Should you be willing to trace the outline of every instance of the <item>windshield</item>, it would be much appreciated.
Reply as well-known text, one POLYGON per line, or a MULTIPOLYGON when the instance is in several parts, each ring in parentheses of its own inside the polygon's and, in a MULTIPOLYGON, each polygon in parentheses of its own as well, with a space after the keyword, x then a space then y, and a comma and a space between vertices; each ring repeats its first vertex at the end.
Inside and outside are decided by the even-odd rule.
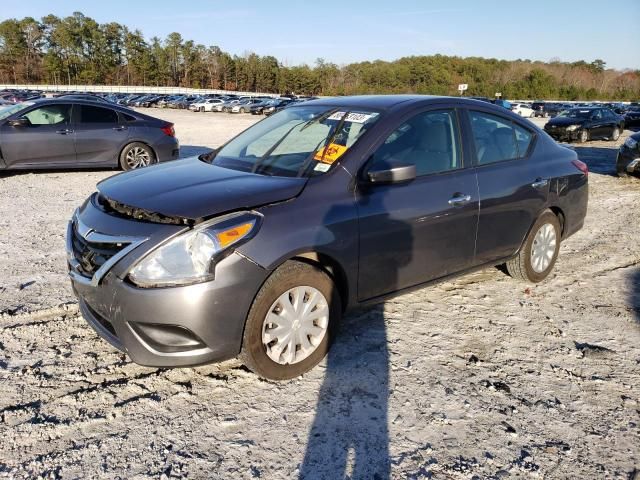
POLYGON ((26 103, 21 103, 13 105, 0 108, 0 120, 4 120, 15 113, 30 106, 35 103, 28 103, 24 102, 26 103))
POLYGON ((213 164, 227 168, 269 175, 294 177, 318 175, 329 171, 332 166, 380 116, 377 112, 331 108, 320 106, 301 106, 284 110, 262 121, 239 135, 218 151, 212 161, 213 164))
POLYGON ((592 112, 591 110, 569 109, 571 110, 566 110, 562 112, 558 115, 559 117, 574 118, 582 118, 587 119, 591 117, 592 112))

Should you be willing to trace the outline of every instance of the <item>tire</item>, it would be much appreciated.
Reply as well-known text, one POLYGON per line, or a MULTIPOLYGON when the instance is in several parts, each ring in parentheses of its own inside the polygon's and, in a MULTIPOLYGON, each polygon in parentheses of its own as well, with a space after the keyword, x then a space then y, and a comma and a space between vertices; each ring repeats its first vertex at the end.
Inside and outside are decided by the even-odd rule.
POLYGON ((532 113, 534 112, 530 113, 529 118, 533 118, 534 117, 534 113, 532 113))
POLYGON ((247 113, 246 109, 244 108, 240 108, 240 113, 243 114, 247 113))
POLYGON ((552 270, 557 259, 561 240, 561 235, 560 224, 557 216, 551 210, 545 210, 536 222, 528 235, 522 248, 516 257, 506 262, 505 267, 510 276, 518 280, 534 283, 540 282, 546 278, 552 270), (553 242, 549 242, 547 252, 542 257, 546 258, 545 262, 540 262, 541 256, 532 257, 532 252, 534 245, 534 241, 542 242, 541 248, 545 243, 544 238, 550 239, 553 238, 553 242), (553 253, 549 259, 549 253, 551 253, 551 243, 553 243, 553 253), (551 237, 551 228, 553 232, 553 237, 551 237))
POLYGON ((204 112, 205 110, 205 108, 204 107, 200 107, 199 110, 200 112, 204 112))
POLYGON ((152 149, 146 144, 139 142, 134 142, 125 146, 120 155, 120 165, 123 170, 127 171, 148 166, 156 162, 156 158, 152 149))
POLYGON ((610 141, 616 141, 619 139, 620 135, 620 129, 617 127, 615 127, 610 138, 610 141))
POLYGON ((272 380, 285 380, 297 377, 313 368, 324 358, 332 342, 342 311, 340 297, 334 282, 323 270, 305 263, 294 261, 287 261, 270 276, 261 288, 254 300, 246 320, 241 352, 239 358, 244 365, 261 377, 272 380), (282 306, 282 298, 286 302, 304 290, 303 301, 314 296, 319 300, 318 307, 313 307, 311 313, 327 312, 322 318, 312 320, 312 325, 307 322, 301 323, 299 315, 293 316, 297 328, 310 324, 313 330, 324 330, 323 334, 318 334, 315 339, 317 343, 313 345, 313 337, 309 335, 305 337, 310 348, 309 352, 304 354, 300 336, 293 350, 289 349, 291 343, 286 342, 287 337, 283 334, 285 346, 278 349, 279 339, 271 336, 268 331, 274 332, 278 329, 275 322, 266 322, 270 314, 278 318, 287 309, 282 306), (290 362, 289 352, 301 357, 290 362), (280 361, 274 361, 273 356, 279 357, 280 361), (299 293, 285 295, 291 291, 299 293), (265 343, 269 338, 273 338, 269 343, 265 343))
POLYGON ((580 131, 578 137, 578 142, 581 143, 585 143, 590 140, 589 139, 590 135, 589 136, 589 131, 585 129, 584 129, 580 131))

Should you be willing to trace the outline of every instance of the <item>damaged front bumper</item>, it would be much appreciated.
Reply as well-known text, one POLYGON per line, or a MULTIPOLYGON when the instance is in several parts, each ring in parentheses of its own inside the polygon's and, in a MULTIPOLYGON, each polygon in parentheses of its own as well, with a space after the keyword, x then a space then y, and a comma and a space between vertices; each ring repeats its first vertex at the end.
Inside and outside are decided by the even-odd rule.
POLYGON ((629 149, 623 145, 618 152, 616 162, 616 170, 618 174, 640 174, 640 153, 637 149, 629 149))
POLYGON ((134 362, 142 365, 160 367, 191 366, 234 358, 240 351, 245 320, 256 293, 268 275, 267 271, 238 253, 232 253, 215 264, 215 280, 186 286, 157 288, 139 288, 128 280, 128 271, 134 263, 161 241, 186 227, 182 226, 144 222, 121 217, 102 211, 91 201, 85 204, 70 223, 67 235, 67 250, 69 270, 73 290, 78 299, 82 315, 98 334, 116 348, 128 354, 134 362), (110 256, 112 246, 116 253, 110 256))

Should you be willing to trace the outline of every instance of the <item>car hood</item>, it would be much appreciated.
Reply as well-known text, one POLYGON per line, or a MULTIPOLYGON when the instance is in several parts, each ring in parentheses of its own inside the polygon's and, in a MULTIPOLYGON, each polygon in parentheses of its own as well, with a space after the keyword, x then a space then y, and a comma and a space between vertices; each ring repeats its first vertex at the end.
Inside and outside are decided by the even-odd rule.
POLYGON ((196 157, 186 158, 116 175, 100 182, 97 187, 100 193, 105 197, 125 205, 168 216, 190 219, 195 221, 235 210, 252 208, 293 198, 301 192, 306 184, 307 179, 294 177, 272 177, 228 169, 209 164, 196 157))
POLYGON ((559 126, 580 125, 584 124, 588 119, 571 118, 565 117, 555 117, 546 124, 548 125, 559 126))

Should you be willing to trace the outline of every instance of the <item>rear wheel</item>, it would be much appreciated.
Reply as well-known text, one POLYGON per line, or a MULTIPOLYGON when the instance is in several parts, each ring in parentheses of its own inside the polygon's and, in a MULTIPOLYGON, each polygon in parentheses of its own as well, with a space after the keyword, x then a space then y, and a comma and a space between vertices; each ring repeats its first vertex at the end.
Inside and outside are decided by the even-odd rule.
POLYGON ((240 108, 240 113, 245 114, 243 113, 247 113, 247 112, 245 108, 240 108))
POLYGON ((610 138, 611 141, 616 141, 619 139, 620 135, 620 129, 617 127, 615 127, 610 138))
POLYGON ((507 262, 505 266, 510 276, 516 279, 536 283, 540 282, 546 278, 552 270, 556 262, 559 250, 561 237, 560 223, 556 215, 547 209, 535 223, 528 236, 523 247, 517 256, 507 262))
POLYGON ((126 146, 120 154, 120 165, 124 171, 131 170, 148 166, 156 161, 155 155, 152 149, 146 144, 138 142, 134 142, 126 146))
POLYGON ((249 368, 261 377, 273 380, 284 380, 294 378, 308 371, 320 362, 327 353, 341 315, 341 304, 339 295, 332 279, 319 268, 300 262, 288 261, 279 268, 269 277, 256 296, 247 318, 240 360, 249 368))

